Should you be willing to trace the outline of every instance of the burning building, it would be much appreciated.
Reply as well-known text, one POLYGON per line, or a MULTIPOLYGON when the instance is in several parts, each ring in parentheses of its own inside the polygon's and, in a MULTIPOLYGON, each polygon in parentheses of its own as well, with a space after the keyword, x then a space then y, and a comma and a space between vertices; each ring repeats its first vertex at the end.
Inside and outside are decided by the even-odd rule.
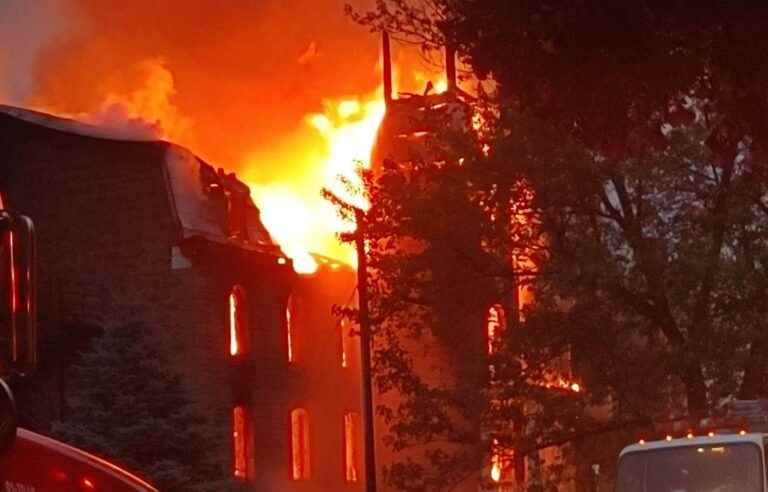
POLYGON ((330 314, 332 304, 347 305, 353 300, 355 271, 333 260, 317 258, 318 268, 312 275, 296 275, 291 262, 262 225, 259 209, 252 202, 249 188, 236 177, 206 163, 185 148, 160 140, 119 140, 98 128, 44 114, 5 106, 0 108, 0 185, 6 205, 33 217, 39 235, 39 311, 45 376, 28 424, 43 431, 52 420, 67 418, 67 366, 92 337, 134 321, 147 325, 185 382, 189 394, 218 425, 221 440, 231 452, 221 458, 229 474, 255 490, 361 490, 363 482, 360 412, 359 343, 349 327, 330 314))
MULTIPOLYGON (((493 433, 500 428, 508 429, 507 434, 523 434, 526 424, 522 417, 515 420, 511 411, 502 420, 488 424, 479 416, 498 404, 492 386, 506 383, 494 379, 493 357, 503 344, 503 333, 523 321, 524 307, 535 300, 523 272, 534 272, 535 266, 525 253, 512 251, 504 259, 508 272, 507 285, 491 286, 502 276, 495 274, 481 275, 475 284, 470 274, 450 277, 452 287, 465 281, 480 290, 480 283, 491 287, 473 297, 473 306, 458 309, 446 302, 434 302, 429 295, 414 295, 412 318, 417 320, 423 303, 430 309, 429 328, 411 332, 406 329, 391 329, 385 336, 397 337, 398 348, 408 353, 414 379, 424 382, 426 387, 464 397, 474 393, 462 390, 462 385, 489 384, 486 405, 451 408, 452 414, 444 419, 419 420, 420 414, 408 421, 409 409, 420 405, 429 409, 430 399, 391 387, 377 395, 378 403, 387 406, 394 415, 402 411, 406 416, 393 423, 407 430, 399 433, 405 442, 396 451, 377 440, 377 460, 386 467, 399 466, 401 472, 431 459, 430 452, 442 453, 443 462, 424 466, 427 471, 441 470, 455 490, 524 490, 551 470, 573 465, 567 446, 552 445, 523 454, 495 439, 493 433), (432 426, 441 430, 409 433, 408 425, 432 426), (456 474, 445 463, 467 467, 456 474), (460 460, 450 461, 452 451, 457 451, 460 460)), ((402 93, 393 98, 388 35, 383 36, 384 66, 384 96, 387 104, 371 159, 374 171, 418 175, 419 166, 437 163, 445 169, 455 163, 459 168, 464 160, 457 140, 472 141, 478 136, 473 132, 478 125, 472 103, 475 98, 458 87, 456 80, 455 52, 446 48, 446 90, 436 92, 431 82, 423 93, 402 93)), ((459 263, 466 258, 478 259, 474 252, 481 249, 482 238, 470 227, 456 235, 442 230, 429 232, 440 236, 436 241, 450 250, 461 250, 461 254, 454 256, 432 253, 430 267, 414 266, 413 277, 434 279, 449 269, 436 264, 454 260, 459 263)), ((546 378, 531 384, 549 391, 572 396, 582 390, 572 375, 569 355, 551 362, 546 378)), ((406 234, 398 249, 417 256, 427 249, 406 234)), ((508 201, 502 216, 527 228, 524 217, 515 216, 515 210, 522 205, 508 201)), ((572 490, 572 478, 569 470, 558 475, 560 490, 572 490)), ((379 435, 388 434, 394 419, 376 421, 379 435)), ((450 271, 468 273, 457 264, 450 271)), ((429 294, 444 296, 447 292, 439 289, 429 294)), ((534 402, 518 402, 522 408, 534 402)), ((459 287, 456 292, 472 295, 459 287)), ((403 254, 397 261, 408 261, 403 254)))

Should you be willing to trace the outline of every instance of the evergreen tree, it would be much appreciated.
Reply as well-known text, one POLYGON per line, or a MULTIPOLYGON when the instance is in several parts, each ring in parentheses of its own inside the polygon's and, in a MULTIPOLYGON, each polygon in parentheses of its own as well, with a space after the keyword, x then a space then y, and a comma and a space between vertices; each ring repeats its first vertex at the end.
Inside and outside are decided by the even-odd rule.
POLYGON ((229 488, 225 466, 228 456, 226 434, 202 417, 200 410, 186 395, 180 377, 168 368, 147 327, 134 323, 108 331, 94 342, 93 347, 82 355, 80 362, 73 370, 68 398, 69 411, 66 420, 54 423, 54 433, 62 440, 114 462, 146 478, 164 491, 221 491, 229 488))

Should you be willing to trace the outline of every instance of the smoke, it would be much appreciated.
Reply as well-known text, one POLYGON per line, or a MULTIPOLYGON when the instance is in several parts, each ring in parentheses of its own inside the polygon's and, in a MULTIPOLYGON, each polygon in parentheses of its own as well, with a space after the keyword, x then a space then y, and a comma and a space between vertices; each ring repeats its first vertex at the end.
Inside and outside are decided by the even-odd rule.
MULTIPOLYGON (((150 60, 162 60, 161 64, 173 77, 173 91, 166 91, 168 107, 173 106, 176 119, 185 118, 189 125, 177 130, 176 123, 160 119, 163 132, 173 126, 172 137, 210 161, 239 171, 246 157, 297 139, 297 133, 307 137, 309 146, 313 137, 303 121, 306 114, 322 110, 322 100, 370 91, 379 83, 374 69, 378 58, 377 39, 343 15, 344 0, 244 0, 236 2, 134 0, 117 4, 98 0, 69 0, 66 24, 73 27, 45 47, 31 71, 34 87, 25 97, 26 105, 66 114, 100 113, 108 100, 132 101, 137 91, 147 86, 147 71, 135 69, 150 60)), ((268 180, 284 178, 287 163, 265 163, 259 178, 268 180)), ((154 123, 155 113, 147 121, 154 123)))
POLYGON ((33 67, 42 49, 63 32, 65 24, 62 20, 67 14, 65 0, 0 0, 0 103, 13 104, 22 104, 34 86, 33 67))
POLYGON ((194 138, 189 131, 192 124, 189 118, 184 117, 171 100, 175 92, 173 75, 167 68, 162 59, 150 59, 139 63, 136 68, 144 77, 144 83, 135 90, 127 94, 109 93, 96 111, 75 117, 81 120, 104 128, 117 138, 143 139, 154 138, 176 141, 183 138, 189 142, 194 138))
MULTIPOLYGON (((294 221, 302 226, 296 242, 328 255, 336 247, 337 219, 320 196, 320 189, 328 183, 328 172, 367 156, 338 152, 339 143, 349 142, 356 150, 365 138, 341 132, 334 143, 309 123, 308 116, 319 113, 338 119, 339 125, 354 125, 370 117, 367 113, 348 114, 336 105, 349 100, 363 103, 379 97, 379 39, 344 15, 345 0, 239 0, 235 2, 213 2, 209 0, 132 0, 124 3, 99 0, 0 0, 0 101, 105 126, 115 138, 165 138, 187 147, 212 164, 232 170, 252 186, 265 218, 273 213, 280 228, 289 220, 285 204, 298 204, 294 221)), ((422 91, 426 81, 422 65, 419 77, 398 87, 422 91)), ((413 58, 396 49, 396 60, 406 60, 399 68, 413 67, 413 58)), ((352 0, 353 8, 366 9, 374 0, 352 0)), ((366 138, 374 136, 375 130, 364 125, 366 138)))
MULTIPOLYGON (((74 115, 93 114, 92 122, 125 116, 127 124, 135 127, 143 118, 146 128, 187 146, 207 160, 240 172, 255 154, 269 160, 249 173, 261 182, 282 181, 291 176, 315 172, 304 163, 298 169, 289 161, 299 149, 310 153, 323 141, 305 122, 305 115, 323 111, 323 101, 373 92, 378 85, 378 39, 343 14, 345 0, 240 0, 236 2, 212 2, 208 0, 134 0, 118 3, 98 0, 0 0, 0 93, 7 94, 1 101, 60 114, 74 115), (146 66, 153 64, 163 68, 154 72, 146 66)), ((369 8, 374 0, 352 0, 353 8, 369 8)))

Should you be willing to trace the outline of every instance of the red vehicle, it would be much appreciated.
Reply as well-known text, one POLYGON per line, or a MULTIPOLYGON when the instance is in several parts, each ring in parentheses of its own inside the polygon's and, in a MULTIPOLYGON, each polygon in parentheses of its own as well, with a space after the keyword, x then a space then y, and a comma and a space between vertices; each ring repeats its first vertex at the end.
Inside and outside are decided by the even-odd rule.
POLYGON ((7 492, 85 492, 102 491, 125 492, 158 492, 155 488, 139 478, 102 459, 60 442, 17 427, 17 415, 12 394, 7 382, 12 381, 18 386, 34 371, 36 363, 35 276, 34 265, 34 233, 32 221, 27 217, 4 210, 0 200, 0 490, 7 492))

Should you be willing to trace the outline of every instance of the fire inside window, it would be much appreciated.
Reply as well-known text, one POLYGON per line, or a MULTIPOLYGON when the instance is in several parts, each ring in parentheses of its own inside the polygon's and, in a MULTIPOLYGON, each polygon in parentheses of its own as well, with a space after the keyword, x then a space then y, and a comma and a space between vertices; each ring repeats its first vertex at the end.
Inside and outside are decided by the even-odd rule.
POLYGON ((495 351, 496 347, 506 324, 505 312, 502 306, 497 303, 489 308, 486 321, 487 339, 487 353, 491 356, 495 351))
POLYGON ((512 454, 500 448, 498 441, 494 439, 491 451, 490 466, 490 477, 492 481, 497 483, 507 481, 510 479, 511 464, 512 460, 509 454, 512 454))
POLYGON ((246 410, 244 406, 240 405, 233 408, 233 436, 234 476, 240 478, 245 478, 247 471, 247 444, 246 437, 247 433, 246 416, 246 410))
POLYGON ((360 440, 359 431, 360 427, 359 423, 360 421, 359 414, 352 412, 344 414, 344 443, 345 447, 344 451, 345 463, 345 480, 348 482, 358 482, 359 478, 359 444, 360 440))
POLYGON ((237 356, 246 353, 247 349, 247 326, 245 296, 245 291, 241 286, 237 285, 232 288, 229 297, 229 315, 230 355, 237 356))
POLYGON ((289 362, 295 362, 295 349, 294 342, 296 314, 295 308, 296 303, 292 294, 288 300, 285 314, 286 320, 286 331, 287 357, 289 362))
POLYGON ((341 364, 343 368, 349 367, 351 354, 350 353, 351 336, 349 332, 348 323, 346 320, 342 320, 339 324, 340 329, 341 349, 341 364))
POLYGON ((307 411, 304 408, 294 409, 291 413, 291 445, 292 477, 295 480, 304 480, 310 478, 311 469, 310 460, 310 448, 309 419, 307 411))

